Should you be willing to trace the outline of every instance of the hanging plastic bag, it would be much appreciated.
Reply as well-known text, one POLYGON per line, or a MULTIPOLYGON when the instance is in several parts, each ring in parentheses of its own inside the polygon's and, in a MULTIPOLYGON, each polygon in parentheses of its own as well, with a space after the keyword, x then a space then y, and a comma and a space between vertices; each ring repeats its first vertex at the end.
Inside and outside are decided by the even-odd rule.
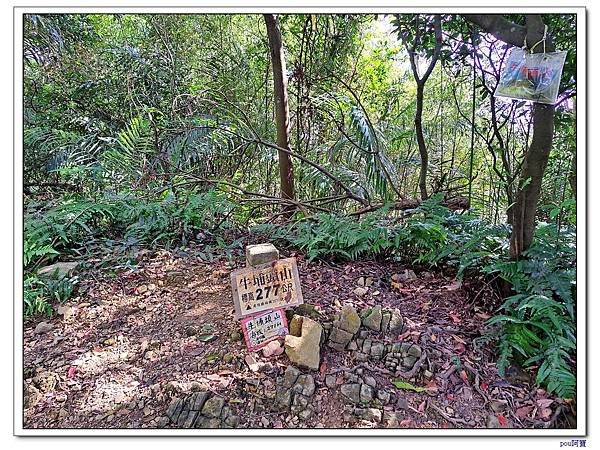
POLYGON ((567 51, 543 53, 530 53, 520 48, 514 48, 511 52, 501 74, 501 78, 494 94, 497 97, 506 97, 525 100, 552 105, 556 103, 561 76, 566 57, 567 51))

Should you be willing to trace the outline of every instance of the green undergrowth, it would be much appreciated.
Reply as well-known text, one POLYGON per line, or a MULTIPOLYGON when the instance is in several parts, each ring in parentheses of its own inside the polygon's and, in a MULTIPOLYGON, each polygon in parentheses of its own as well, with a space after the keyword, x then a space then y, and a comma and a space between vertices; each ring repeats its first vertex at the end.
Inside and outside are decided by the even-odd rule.
POLYGON ((386 257, 422 265, 437 266, 441 264, 455 267, 460 279, 471 273, 484 273, 489 279, 500 278, 511 284, 514 295, 507 298, 488 322, 488 330, 476 343, 496 341, 498 350, 498 371, 503 376, 512 360, 537 372, 536 381, 560 397, 574 397, 576 384, 574 372, 575 332, 576 317, 575 300, 576 251, 574 230, 566 227, 559 228, 554 224, 539 223, 533 245, 516 262, 508 257, 510 228, 505 225, 492 225, 471 214, 458 214, 442 206, 439 197, 434 196, 413 211, 407 211, 403 220, 391 219, 387 208, 357 220, 341 216, 321 214, 310 220, 303 220, 284 227, 266 224, 255 227, 254 232, 268 236, 280 244, 297 247, 305 252, 309 260, 322 259, 354 260, 362 258, 386 257))
MULTIPOLYGON (((309 260, 322 259, 353 260, 369 258, 390 258, 400 261, 433 267, 441 265, 455 267, 459 279, 477 272, 509 282, 513 291, 488 322, 488 330, 477 342, 496 341, 498 349, 498 369, 502 375, 512 360, 536 371, 538 383, 562 397, 573 397, 575 390, 574 364, 576 311, 575 304, 575 230, 539 223, 533 244, 517 262, 508 258, 509 226, 492 225, 469 213, 458 214, 442 206, 440 197, 434 196, 415 209, 404 212, 402 216, 386 207, 357 219, 339 215, 324 214, 292 221, 286 225, 263 224, 250 228, 252 239, 270 239, 279 245, 302 249, 309 260)), ((66 301, 76 289, 77 278, 55 280, 38 277, 37 269, 59 260, 101 258, 126 258, 135 250, 141 248, 185 246, 188 241, 199 236, 208 243, 203 250, 209 252, 212 244, 220 254, 231 253, 233 248, 242 249, 242 238, 224 237, 228 231, 238 227, 247 220, 246 211, 229 200, 225 194, 213 190, 200 193, 167 191, 151 198, 138 197, 134 192, 87 200, 69 197, 45 207, 31 202, 26 205, 24 233, 24 307, 26 315, 51 314, 55 305, 66 301)))

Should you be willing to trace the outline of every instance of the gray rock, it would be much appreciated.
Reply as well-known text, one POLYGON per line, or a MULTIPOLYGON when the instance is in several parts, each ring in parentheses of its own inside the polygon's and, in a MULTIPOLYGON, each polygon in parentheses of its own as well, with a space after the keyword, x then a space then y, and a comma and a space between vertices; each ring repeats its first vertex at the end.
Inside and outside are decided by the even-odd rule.
POLYGON ((284 373, 282 382, 282 386, 289 388, 291 388, 296 382, 301 373, 300 370, 295 367, 291 365, 289 365, 286 369, 284 373))
POLYGON ((389 411, 384 411, 383 415, 383 419, 384 425, 387 428, 397 428, 399 427, 399 423, 398 418, 395 412, 389 411))
POLYGON ((167 417, 173 422, 176 422, 183 408, 183 400, 179 398, 173 398, 170 403, 166 413, 167 417))
POLYGON ((315 385, 313 377, 310 375, 307 374, 298 376, 297 385, 301 386, 301 390, 300 393, 306 396, 312 396, 315 391, 315 385))
POLYGON ((302 409, 307 407, 308 405, 308 398, 300 394, 296 394, 298 395, 295 395, 293 400, 292 403, 293 406, 297 406, 301 408, 302 409))
POLYGON ((286 408, 290 406, 292 399, 292 391, 283 387, 280 387, 276 392, 276 397, 275 399, 277 404, 281 407, 286 408))
POLYGON ((337 351, 342 352, 346 349, 346 345, 344 344, 329 340, 328 345, 331 349, 332 348, 337 351))
POLYGON ((298 415, 302 420, 307 420, 312 416, 313 412, 311 408, 306 408, 299 412, 298 415))
POLYGON ((339 320, 334 323, 334 327, 335 326, 353 335, 357 333, 360 327, 361 323, 360 317, 356 311, 355 308, 349 305, 343 305, 340 315, 339 320))
POLYGON ((413 345, 407 350, 408 355, 413 356, 418 359, 419 358, 421 357, 422 353, 422 349, 417 345, 413 345))
POLYGON ((357 352, 355 355, 355 359, 358 361, 363 362, 368 360, 368 355, 365 353, 361 352, 357 352))
POLYGON ((382 414, 381 410, 374 408, 355 408, 353 412, 356 416, 361 418, 361 419, 373 422, 381 422, 382 418, 382 414))
POLYGON ((52 278, 61 279, 72 275, 72 274, 80 264, 77 262, 59 262, 54 264, 44 267, 38 270, 38 276, 45 278, 52 278))
POLYGON ((222 409, 224 405, 224 399, 220 397, 215 396, 208 399, 205 403, 202 409, 202 415, 209 417, 219 417, 222 409))
POLYGON ((390 333, 399 334, 401 333, 404 325, 404 321, 399 309, 395 308, 397 309, 392 310, 391 316, 388 329, 390 333))
POLYGON ((412 369, 414 366, 417 360, 417 358, 413 356, 408 356, 402 359, 402 366, 406 369, 412 369))
POLYGON ((377 305, 365 314, 365 316, 362 321, 362 324, 366 327, 374 331, 380 331, 381 327, 382 317, 382 313, 381 306, 377 305))
POLYGON ((185 421, 183 422, 182 427, 187 429, 188 428, 192 428, 196 420, 199 413, 198 411, 189 411, 189 412, 185 421))
POLYGON ((389 324, 391 320, 391 316, 392 316, 391 312, 386 311, 382 313, 382 317, 381 330, 383 332, 387 332, 389 327, 389 324))
POLYGON ((34 331, 35 334, 41 334, 46 333, 52 330, 53 329, 53 325, 49 323, 45 322, 40 322, 36 327, 34 331))
POLYGON ((367 385, 375 388, 376 386, 376 381, 374 377, 368 375, 364 377, 363 376, 364 381, 367 385))
POLYGON ((373 343, 371 347, 370 353, 372 358, 377 360, 381 359, 384 353, 385 349, 385 348, 384 344, 380 343, 373 343))
POLYGON ((353 335, 353 334, 340 328, 334 326, 332 329, 329 337, 330 341, 332 341, 346 345, 352 339, 353 335))
POLYGON ((340 390, 343 396, 344 396, 353 403, 360 403, 361 384, 356 383, 348 383, 350 384, 345 384, 341 386, 340 390))
POLYGON ((350 341, 347 346, 347 349, 350 351, 354 351, 358 350, 358 346, 356 342, 354 341, 350 341))
POLYGON ((370 402, 373 398, 374 391, 372 387, 366 384, 362 384, 361 386, 360 384, 360 401, 364 403, 366 403, 370 402))
POLYGON ((191 405, 190 407, 192 411, 201 411, 204 404, 210 395, 209 392, 197 392, 191 395, 191 405))
POLYGON ((379 390, 377 393, 377 397, 381 402, 381 403, 385 405, 385 404, 389 403, 391 396, 391 395, 388 391, 384 390, 379 390))
POLYGON ((368 288, 364 287, 358 287, 354 289, 353 293, 359 297, 362 297, 367 294, 368 290, 368 288))

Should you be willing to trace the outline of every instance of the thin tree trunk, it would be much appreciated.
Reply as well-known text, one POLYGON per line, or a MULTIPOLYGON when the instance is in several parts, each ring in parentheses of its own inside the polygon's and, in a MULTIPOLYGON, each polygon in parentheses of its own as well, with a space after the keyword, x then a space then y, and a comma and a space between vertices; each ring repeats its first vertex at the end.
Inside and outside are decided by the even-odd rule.
MULTIPOLYGON (((273 71, 275 107, 275 117, 277 133, 277 137, 276 142, 279 147, 290 150, 290 125, 287 86, 287 76, 281 34, 277 18, 271 14, 264 14, 266 24, 273 71)), ((295 199, 293 168, 291 156, 285 152, 279 151, 278 153, 280 180, 281 196, 285 199, 295 199)))
POLYGON ((428 198, 427 186, 426 181, 428 165, 428 153, 425 142, 422 125, 422 117, 424 94, 424 83, 417 83, 416 102, 416 109, 414 121, 419 152, 421 160, 419 180, 419 187, 422 201, 428 198))

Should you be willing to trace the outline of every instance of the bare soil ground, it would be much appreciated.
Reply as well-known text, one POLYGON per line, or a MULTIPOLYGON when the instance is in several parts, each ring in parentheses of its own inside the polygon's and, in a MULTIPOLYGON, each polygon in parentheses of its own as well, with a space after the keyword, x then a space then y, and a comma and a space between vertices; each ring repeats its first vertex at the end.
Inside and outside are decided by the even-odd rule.
MULTIPOLYGON (((97 271, 82 274, 78 295, 67 303, 62 315, 24 321, 24 363, 25 395, 24 424, 25 428, 153 428, 166 426, 164 417, 171 398, 201 386, 226 399, 239 417, 239 428, 290 428, 385 427, 385 422, 371 422, 351 417, 339 390, 325 386, 325 375, 357 368, 352 353, 321 349, 321 369, 313 372, 317 390, 312 400, 316 413, 306 421, 293 420, 288 414, 270 410, 276 380, 290 363, 285 353, 267 358, 257 353, 260 370, 252 372, 244 360, 247 353, 238 322, 234 320, 229 275, 230 271, 245 264, 243 258, 205 262, 190 254, 178 256, 167 251, 143 256, 136 269, 116 273, 97 271), (43 333, 34 331, 43 320, 52 327, 43 333)), ((426 363, 409 383, 426 389, 420 393, 392 386, 393 378, 374 363, 361 366, 377 380, 377 386, 393 392, 392 401, 383 409, 395 413, 401 428, 554 428, 575 427, 575 405, 553 397, 533 384, 533 374, 512 367, 505 379, 498 375, 491 345, 474 346, 473 340, 483 332, 485 320, 490 317, 490 294, 480 279, 458 283, 451 274, 415 269, 416 278, 392 287, 391 275, 405 271, 406 267, 390 263, 362 262, 338 264, 308 263, 297 255, 305 303, 314 305, 322 321, 330 321, 346 302, 360 309, 377 304, 399 308, 405 319, 405 330, 397 340, 417 342, 429 353, 426 363), (373 276, 374 283, 364 296, 354 293, 360 276, 373 276)))

